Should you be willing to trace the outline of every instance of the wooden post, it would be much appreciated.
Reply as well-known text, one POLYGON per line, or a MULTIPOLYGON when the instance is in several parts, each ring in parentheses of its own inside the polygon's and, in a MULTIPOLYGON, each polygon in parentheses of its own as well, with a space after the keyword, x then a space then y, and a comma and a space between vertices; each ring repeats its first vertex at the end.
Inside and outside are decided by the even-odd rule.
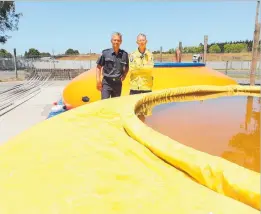
POLYGON ((259 11, 260 1, 257 1, 256 13, 255 26, 254 36, 252 48, 252 58, 250 74, 250 85, 255 85, 255 77, 257 64, 258 56, 258 48, 260 36, 260 23, 258 23, 258 19, 259 11))
POLYGON ((17 67, 16 53, 16 48, 14 48, 14 65, 16 76, 16 80, 18 78, 17 67))
POLYGON ((52 48, 53 58, 53 68, 55 71, 55 59, 54 50, 52 48))
POLYGON ((183 46, 182 48, 182 42, 179 42, 179 46, 180 54, 180 62, 182 59, 182 50, 183 46))
POLYGON ((228 61, 226 61, 226 71, 225 72, 227 76, 228 73, 228 61))
POLYGON ((182 49, 182 42, 179 42, 179 48, 181 52, 182 49))
POLYGON ((91 69, 91 57, 92 59, 91 54, 91 48, 90 51, 90 56, 89 61, 90 59, 90 64, 89 69, 91 69))
POLYGON ((71 80, 70 69, 68 69, 68 76, 69 80, 71 80))
POLYGON ((162 63, 162 45, 160 48, 160 60, 162 63))
POLYGON ((203 62, 206 63, 207 59, 207 51, 208 37, 206 34, 204 37, 204 51, 203 62))

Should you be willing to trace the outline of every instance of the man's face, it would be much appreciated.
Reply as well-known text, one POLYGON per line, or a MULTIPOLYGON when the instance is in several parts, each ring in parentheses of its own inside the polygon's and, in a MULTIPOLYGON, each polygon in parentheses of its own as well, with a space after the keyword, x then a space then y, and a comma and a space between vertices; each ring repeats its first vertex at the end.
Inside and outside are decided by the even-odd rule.
POLYGON ((114 48, 119 49, 122 42, 121 38, 119 37, 121 36, 115 35, 114 35, 111 40, 112 46, 114 48))
POLYGON ((139 48, 146 48, 147 41, 145 37, 143 36, 139 36, 137 39, 137 43, 139 48))

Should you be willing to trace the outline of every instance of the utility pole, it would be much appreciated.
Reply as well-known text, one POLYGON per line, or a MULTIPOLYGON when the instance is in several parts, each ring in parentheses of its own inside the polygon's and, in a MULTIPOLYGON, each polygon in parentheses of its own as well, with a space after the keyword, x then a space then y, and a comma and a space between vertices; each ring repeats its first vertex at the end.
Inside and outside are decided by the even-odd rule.
POLYGON ((250 85, 255 85, 255 77, 257 64, 258 58, 258 48, 260 37, 260 23, 258 21, 259 9, 260 5, 260 1, 257 1, 256 13, 255 24, 255 28, 253 41, 252 48, 252 58, 250 74, 250 85))
POLYGON ((204 37, 204 51, 203 62, 206 63, 207 57, 207 49, 208 41, 208 37, 206 34, 204 37))
POLYGON ((16 80, 18 77, 17 69, 17 65, 16 52, 16 48, 14 48, 14 65, 16 76, 16 80))

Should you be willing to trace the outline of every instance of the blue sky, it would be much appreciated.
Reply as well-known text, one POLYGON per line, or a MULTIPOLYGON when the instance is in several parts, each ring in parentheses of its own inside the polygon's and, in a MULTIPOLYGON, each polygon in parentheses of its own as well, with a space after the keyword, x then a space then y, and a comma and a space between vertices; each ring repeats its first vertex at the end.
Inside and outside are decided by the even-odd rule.
POLYGON ((13 48, 16 48, 18 54, 22 54, 30 48, 37 48, 40 52, 63 53, 69 48, 77 49, 82 53, 88 53, 92 48, 92 52, 100 53, 102 49, 111 47, 110 39, 111 33, 117 30, 123 34, 123 39, 122 48, 129 52, 136 48, 136 36, 140 31, 148 35, 148 48, 152 50, 159 50, 161 45, 165 51, 177 46, 179 41, 183 41, 183 46, 197 45, 204 40, 204 35, 209 35, 209 42, 228 41, 251 39, 252 41, 254 26, 256 5, 256 1, 248 2, 184 2, 85 2, 80 1, 76 2, 65 1, 50 2, 35 2, 29 1, 27 2, 16 2, 16 6, 17 12, 22 12, 24 16, 20 18, 19 31, 7 33, 13 37, 2 47, 11 52, 13 48))

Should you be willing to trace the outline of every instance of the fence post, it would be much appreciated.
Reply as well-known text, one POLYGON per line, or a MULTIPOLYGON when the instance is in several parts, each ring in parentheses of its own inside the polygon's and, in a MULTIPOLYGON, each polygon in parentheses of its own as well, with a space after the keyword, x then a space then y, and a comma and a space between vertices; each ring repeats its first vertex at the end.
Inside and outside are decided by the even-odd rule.
POLYGON ((207 51, 208 37, 206 34, 204 37, 204 57, 203 62, 206 63, 207 59, 207 51))
POLYGON ((162 63, 162 45, 160 48, 160 60, 162 63))
POLYGON ((91 69, 91 48, 90 51, 90 64, 89 68, 91 69))
POLYGON ((225 72, 227 76, 228 73, 228 61, 226 61, 226 69, 225 72))
POLYGON ((16 80, 18 78, 17 67, 16 54, 16 48, 14 48, 14 65, 16 77, 16 80))
POLYGON ((70 73, 70 69, 68 69, 68 75, 69 81, 71 78, 70 73))
POLYGON ((182 42, 179 42, 179 46, 180 54, 180 60, 181 58, 180 62, 182 59, 182 51, 183 47, 182 46, 182 42))

